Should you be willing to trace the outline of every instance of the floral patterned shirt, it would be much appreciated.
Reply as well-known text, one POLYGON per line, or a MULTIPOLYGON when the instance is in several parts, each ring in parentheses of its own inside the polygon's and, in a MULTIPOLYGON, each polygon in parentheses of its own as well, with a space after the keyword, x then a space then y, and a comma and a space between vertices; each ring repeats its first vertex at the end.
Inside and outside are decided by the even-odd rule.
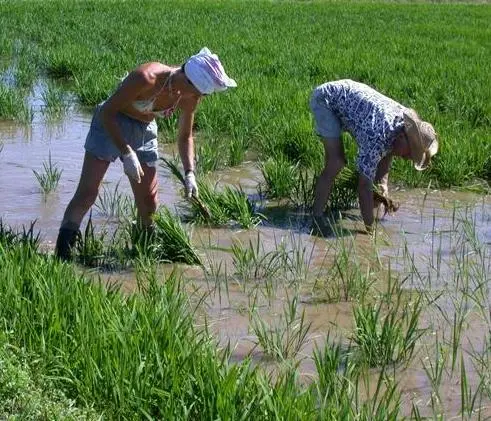
POLYGON ((397 134, 404 128, 403 115, 403 106, 366 85, 348 79, 325 83, 317 88, 317 92, 323 96, 332 112, 339 118, 342 128, 353 135, 358 145, 357 167, 360 173, 373 181, 375 177, 378 164, 390 151, 397 134))

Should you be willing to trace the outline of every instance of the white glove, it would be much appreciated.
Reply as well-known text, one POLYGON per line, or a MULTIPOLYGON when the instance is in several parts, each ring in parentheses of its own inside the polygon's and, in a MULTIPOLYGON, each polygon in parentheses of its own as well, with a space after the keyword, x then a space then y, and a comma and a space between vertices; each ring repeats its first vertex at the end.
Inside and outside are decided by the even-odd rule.
POLYGON ((131 179, 135 180, 137 183, 141 183, 141 178, 144 174, 141 165, 135 152, 128 146, 129 150, 130 149, 128 153, 122 156, 124 171, 127 176, 131 179))
POLYGON ((198 197, 198 187, 196 181, 195 175, 193 171, 188 171, 185 176, 185 193, 187 198, 190 198, 191 196, 198 197))

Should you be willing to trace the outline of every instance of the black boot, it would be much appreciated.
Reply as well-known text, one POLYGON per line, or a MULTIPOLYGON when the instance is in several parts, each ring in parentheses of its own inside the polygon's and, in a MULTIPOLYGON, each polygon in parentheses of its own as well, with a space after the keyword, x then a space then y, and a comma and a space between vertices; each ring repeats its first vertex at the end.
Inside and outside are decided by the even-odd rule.
POLYGON ((67 228, 60 228, 56 243, 55 254, 57 257, 63 261, 71 261, 73 257, 72 250, 75 246, 79 231, 67 228))

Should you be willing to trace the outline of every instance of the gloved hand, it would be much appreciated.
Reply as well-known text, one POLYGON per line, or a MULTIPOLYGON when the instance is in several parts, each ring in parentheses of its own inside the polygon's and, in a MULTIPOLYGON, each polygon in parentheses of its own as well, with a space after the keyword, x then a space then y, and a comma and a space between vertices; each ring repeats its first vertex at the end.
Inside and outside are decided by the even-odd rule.
POLYGON ((130 178, 134 180, 138 183, 141 183, 141 178, 144 174, 141 165, 135 152, 128 146, 129 152, 122 156, 124 171, 128 176, 130 178))
POLYGON ((191 170, 192 171, 187 171, 185 175, 185 193, 187 198, 190 198, 191 196, 198 197, 198 188, 194 172, 191 170))

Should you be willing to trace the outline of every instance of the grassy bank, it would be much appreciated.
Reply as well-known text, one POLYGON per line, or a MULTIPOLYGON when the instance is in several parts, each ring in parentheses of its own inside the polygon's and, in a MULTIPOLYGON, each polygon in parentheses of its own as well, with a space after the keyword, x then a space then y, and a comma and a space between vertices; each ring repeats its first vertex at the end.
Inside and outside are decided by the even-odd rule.
MULTIPOLYGON (((402 103, 418 110, 422 117, 434 123, 441 138, 441 151, 430 171, 420 174, 413 171, 408 163, 396 162, 394 178, 412 185, 425 185, 430 180, 442 186, 459 185, 477 177, 491 179, 491 144, 489 140, 491 121, 491 88, 487 74, 490 64, 491 30, 487 24, 491 18, 491 7, 486 4, 335 3, 321 2, 131 1, 127 2, 99 1, 77 2, 57 0, 48 2, 3 2, 0 23, 3 29, 0 39, 4 86, 0 92, 0 111, 3 118, 29 118, 29 110, 11 105, 19 102, 18 96, 27 93, 38 76, 69 82, 63 86, 73 90, 81 104, 93 105, 107 97, 127 70, 142 62, 154 60, 178 64, 205 45, 219 53, 229 74, 237 80, 239 87, 225 94, 205 99, 197 115, 196 126, 203 142, 211 141, 229 156, 223 162, 235 163, 243 157, 241 149, 248 147, 258 150, 261 160, 282 155, 292 162, 317 170, 322 163, 322 151, 313 130, 308 105, 308 98, 313 87, 328 80, 350 78, 370 84, 402 103)), ((160 124, 170 137, 174 135, 173 122, 160 124)), ((353 142, 348 141, 349 161, 353 160, 355 149, 353 142)))

